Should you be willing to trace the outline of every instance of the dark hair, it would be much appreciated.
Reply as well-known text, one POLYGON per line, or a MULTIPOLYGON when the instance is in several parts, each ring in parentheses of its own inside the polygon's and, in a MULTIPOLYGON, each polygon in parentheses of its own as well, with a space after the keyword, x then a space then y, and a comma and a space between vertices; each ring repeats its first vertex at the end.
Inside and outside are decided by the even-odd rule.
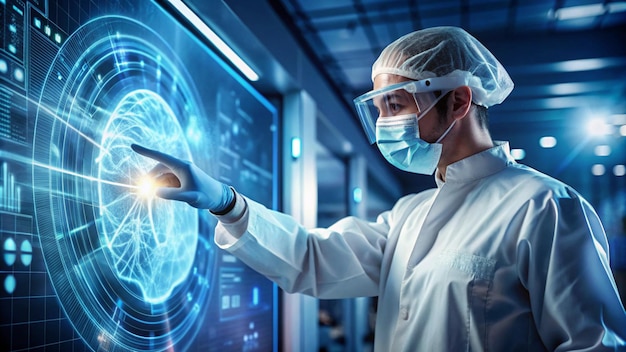
MULTIPOLYGON (((472 102, 472 106, 474 107, 478 121, 481 127, 487 129, 488 127, 488 111, 486 107, 476 104, 472 102)), ((437 111, 441 122, 445 123, 445 117, 447 114, 447 101, 449 98, 451 92, 448 92, 445 96, 436 103, 435 108, 437 111)), ((441 94, 440 92, 436 92, 437 96, 441 94)))

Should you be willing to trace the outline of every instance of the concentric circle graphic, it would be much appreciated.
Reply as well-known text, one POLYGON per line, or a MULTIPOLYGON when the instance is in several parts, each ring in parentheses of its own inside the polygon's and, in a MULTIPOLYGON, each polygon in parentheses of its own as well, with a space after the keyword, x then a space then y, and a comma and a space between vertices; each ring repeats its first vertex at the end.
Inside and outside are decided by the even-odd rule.
POLYGON ((155 32, 136 21, 125 17, 107 16, 90 21, 69 37, 53 61, 43 86, 37 115, 33 147, 33 177, 37 227, 44 257, 52 283, 67 316, 86 343, 95 350, 148 350, 185 349, 198 333, 209 301, 215 257, 212 242, 200 230, 202 219, 199 212, 183 203, 161 200, 142 186, 143 178, 156 163, 133 152, 129 146, 134 143, 165 151, 180 158, 191 160, 191 149, 186 140, 188 119, 201 111, 192 81, 173 51, 155 32))

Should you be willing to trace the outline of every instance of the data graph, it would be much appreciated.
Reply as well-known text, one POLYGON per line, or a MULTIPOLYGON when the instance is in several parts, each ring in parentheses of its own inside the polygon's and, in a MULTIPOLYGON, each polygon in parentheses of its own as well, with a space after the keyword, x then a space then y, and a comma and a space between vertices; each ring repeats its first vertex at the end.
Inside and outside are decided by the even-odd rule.
POLYGON ((21 210, 21 194, 22 190, 20 186, 16 183, 15 175, 11 173, 6 162, 1 162, 1 172, 0 199, 0 209, 19 213, 21 210))

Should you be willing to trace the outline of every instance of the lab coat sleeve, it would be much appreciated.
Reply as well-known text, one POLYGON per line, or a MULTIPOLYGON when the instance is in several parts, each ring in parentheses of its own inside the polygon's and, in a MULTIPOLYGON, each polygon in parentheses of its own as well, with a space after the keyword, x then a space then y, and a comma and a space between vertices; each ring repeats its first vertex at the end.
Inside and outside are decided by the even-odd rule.
POLYGON ((532 199, 527 205, 522 233, 518 247, 518 263, 520 280, 528 290, 533 316, 543 343, 550 351, 601 351, 626 350, 626 316, 609 265, 607 240, 598 216, 588 203, 570 190, 566 196, 550 194, 532 199))
POLYGON ((246 198, 247 206, 241 218, 231 223, 219 222, 216 228, 215 237, 216 244, 237 257, 249 266, 278 284, 283 289, 288 292, 298 292, 321 298, 339 298, 377 295, 381 263, 389 228, 388 221, 389 211, 379 215, 377 223, 369 222, 353 217, 344 218, 327 229, 319 229, 307 230, 291 216, 266 208, 262 205, 246 198), (241 229, 245 231, 240 234, 236 233, 241 229))

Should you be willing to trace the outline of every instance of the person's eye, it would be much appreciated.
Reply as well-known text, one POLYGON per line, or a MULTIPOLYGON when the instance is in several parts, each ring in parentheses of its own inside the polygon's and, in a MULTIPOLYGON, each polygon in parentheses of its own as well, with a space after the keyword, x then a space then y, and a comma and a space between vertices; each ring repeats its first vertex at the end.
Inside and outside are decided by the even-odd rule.
POLYGON ((403 106, 400 104, 394 103, 390 103, 389 105, 389 109, 392 114, 395 114, 399 112, 403 109, 403 106))

